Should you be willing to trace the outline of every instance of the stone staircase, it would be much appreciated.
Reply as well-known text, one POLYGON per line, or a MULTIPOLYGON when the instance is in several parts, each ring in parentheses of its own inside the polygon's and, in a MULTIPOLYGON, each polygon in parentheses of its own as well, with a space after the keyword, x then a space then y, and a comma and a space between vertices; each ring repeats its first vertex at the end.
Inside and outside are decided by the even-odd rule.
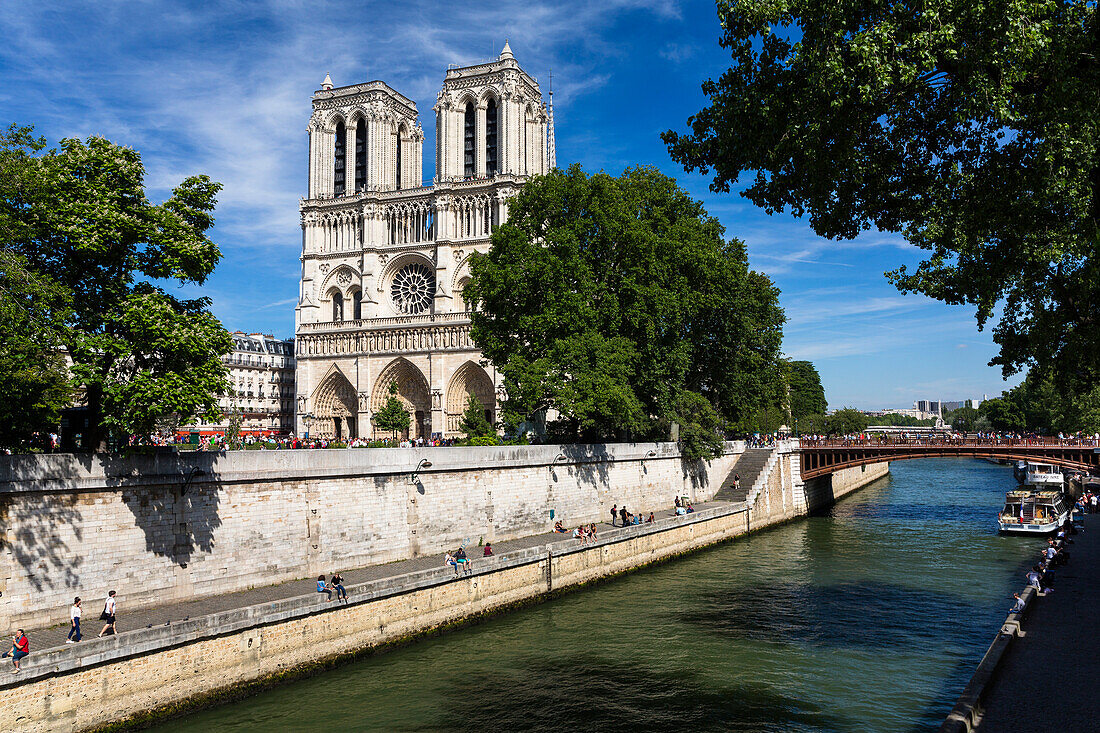
POLYGON ((754 484, 767 464, 770 456, 775 449, 771 448, 749 448, 742 454, 729 472, 718 492, 713 496, 713 501, 725 501, 737 503, 745 501, 754 484), (738 474, 740 478, 740 490, 735 489, 734 478, 738 474))

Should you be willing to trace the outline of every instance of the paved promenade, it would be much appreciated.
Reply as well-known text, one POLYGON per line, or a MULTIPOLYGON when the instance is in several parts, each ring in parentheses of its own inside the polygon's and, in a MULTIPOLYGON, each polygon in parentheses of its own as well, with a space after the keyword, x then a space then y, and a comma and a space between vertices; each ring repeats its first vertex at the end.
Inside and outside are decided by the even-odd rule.
MULTIPOLYGON (((206 597, 187 602, 181 602, 129 612, 123 603, 119 604, 116 628, 119 633, 144 628, 163 625, 192 618, 315 593, 316 581, 313 577, 227 594, 206 597)), ((443 566, 443 552, 408 560, 352 569, 342 568, 326 568, 326 578, 339 571, 347 586, 443 566)), ((562 540, 571 537, 572 526, 568 534, 550 532, 493 544, 494 556, 505 556, 510 552, 562 540)), ((65 644, 68 624, 27 630, 32 654, 65 644)), ((104 602, 104 595, 90 596, 83 595, 82 629, 85 640, 96 637, 104 623, 98 618, 104 602)), ((465 547, 475 569, 483 555, 483 548, 475 545, 465 547)), ((597 523, 597 537, 616 531, 608 522, 597 523)), ((718 506, 724 502, 696 503, 696 510, 718 506)), ((673 509, 654 512, 657 519, 674 515, 673 509)))
MULTIPOLYGON (((986 699, 986 712, 977 730, 981 733, 1014 732, 1087 731, 1100 729, 1100 699, 1094 689, 1100 672, 1100 515, 1086 515, 1086 532, 1072 538, 1069 563, 1057 569, 1053 593, 1034 599, 1034 606, 1023 625, 1026 636, 1015 639, 1002 661, 1002 666, 986 699)), ((1020 587, 1026 583, 1021 573, 1020 587)))

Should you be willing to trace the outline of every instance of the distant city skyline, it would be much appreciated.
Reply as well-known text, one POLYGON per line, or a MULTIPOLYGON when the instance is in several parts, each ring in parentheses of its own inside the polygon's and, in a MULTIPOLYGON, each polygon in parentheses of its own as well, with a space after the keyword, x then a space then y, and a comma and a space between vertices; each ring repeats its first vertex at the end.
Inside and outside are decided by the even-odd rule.
POLYGON ((32 125, 54 145, 61 137, 100 134, 141 151, 151 198, 161 201, 184 176, 202 172, 223 183, 212 236, 222 247, 224 260, 205 286, 187 293, 211 296, 214 312, 228 329, 291 337, 300 268, 301 233, 297 200, 304 195, 310 97, 328 72, 336 85, 381 79, 416 102, 425 126, 424 176, 429 182, 434 170, 434 106, 440 67, 495 58, 507 37, 518 61, 543 83, 553 68, 558 162, 616 174, 629 165, 652 165, 677 178, 725 226, 727 235, 747 241, 752 266, 774 278, 787 314, 784 351, 790 358, 812 360, 821 374, 830 407, 882 408, 908 404, 931 395, 997 395, 1008 386, 987 362, 998 351, 987 332, 978 332, 970 307, 950 307, 921 296, 900 294, 882 277, 885 271, 919 262, 921 254, 897 235, 869 232, 852 242, 832 243, 813 235, 806 222, 787 215, 769 216, 736 194, 712 194, 704 177, 688 174, 671 162, 658 135, 667 128, 682 130, 704 103, 699 83, 724 72, 730 59, 717 43, 719 30, 713 2, 674 3, 667 0, 617 0, 596 4, 568 1, 473 3, 445 6, 416 1, 392 8, 323 3, 315 6, 217 6, 72 4, 0 7, 0 24, 8 41, 0 51, 0 106, 7 121, 32 125))

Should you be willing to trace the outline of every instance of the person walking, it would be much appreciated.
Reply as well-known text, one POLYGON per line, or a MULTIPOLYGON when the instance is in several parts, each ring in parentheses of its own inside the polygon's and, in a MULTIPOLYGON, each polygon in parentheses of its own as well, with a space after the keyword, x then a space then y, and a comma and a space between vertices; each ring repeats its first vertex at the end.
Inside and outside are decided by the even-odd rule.
POLYGON ((79 642, 82 637, 80 626, 80 621, 82 612, 81 605, 81 597, 75 597, 74 602, 70 609, 71 626, 67 636, 67 643, 72 643, 79 642))
POLYGON ((3 653, 0 658, 11 657, 12 659, 14 668, 12 674, 18 674, 20 671, 20 660, 29 654, 29 642, 23 629, 18 629, 12 640, 12 648, 8 651, 3 653))
POLYGON ((100 619, 106 622, 98 636, 101 637, 110 630, 110 634, 116 634, 116 616, 117 606, 115 598, 116 594, 116 590, 110 590, 104 605, 104 609, 100 615, 100 619))
POLYGON ((611 524, 614 528, 617 515, 617 505, 613 505, 610 511, 611 515, 611 524))

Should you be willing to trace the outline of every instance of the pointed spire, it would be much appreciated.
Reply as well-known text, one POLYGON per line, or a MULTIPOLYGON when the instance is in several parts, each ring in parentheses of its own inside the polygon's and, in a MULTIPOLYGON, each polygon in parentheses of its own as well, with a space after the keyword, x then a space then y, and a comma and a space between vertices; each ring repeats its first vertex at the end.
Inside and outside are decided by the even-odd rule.
POLYGON ((321 90, 331 90, 333 87, 333 83, 328 72, 326 75, 321 85, 321 90))
POLYGON ((553 100, 552 77, 552 70, 549 74, 548 128, 547 135, 547 172, 551 171, 556 168, 556 148, 554 119, 553 100))
POLYGON ((513 54, 507 39, 506 40, 504 46, 499 57, 501 60, 506 59, 514 59, 513 54))

